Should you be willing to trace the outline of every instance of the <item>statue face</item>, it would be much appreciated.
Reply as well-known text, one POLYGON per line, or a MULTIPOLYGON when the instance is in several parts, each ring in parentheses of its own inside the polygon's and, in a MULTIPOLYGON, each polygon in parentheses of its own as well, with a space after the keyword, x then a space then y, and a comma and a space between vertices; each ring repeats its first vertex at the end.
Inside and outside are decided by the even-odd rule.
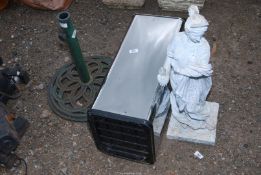
POLYGON ((193 42, 197 43, 200 42, 200 41, 207 29, 206 25, 205 27, 200 27, 192 28, 192 27, 188 29, 188 28, 185 27, 185 32, 190 40, 193 42))
POLYGON ((200 41, 203 36, 203 33, 202 35, 196 34, 192 32, 188 32, 187 35, 191 41, 196 43, 200 42, 200 41))

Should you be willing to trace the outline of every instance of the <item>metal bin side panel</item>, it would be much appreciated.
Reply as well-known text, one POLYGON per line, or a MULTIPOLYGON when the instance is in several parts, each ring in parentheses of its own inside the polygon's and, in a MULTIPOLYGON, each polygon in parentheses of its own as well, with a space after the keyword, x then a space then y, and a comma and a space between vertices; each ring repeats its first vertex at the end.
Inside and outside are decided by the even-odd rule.
POLYGON ((127 33, 108 75, 106 80, 92 108, 95 109, 109 112, 126 116, 148 120, 150 116, 151 105, 152 105, 158 83, 156 78, 158 73, 159 68, 163 65, 166 57, 167 47, 175 33, 179 31, 183 20, 179 18, 164 17, 140 15, 136 15, 127 33))

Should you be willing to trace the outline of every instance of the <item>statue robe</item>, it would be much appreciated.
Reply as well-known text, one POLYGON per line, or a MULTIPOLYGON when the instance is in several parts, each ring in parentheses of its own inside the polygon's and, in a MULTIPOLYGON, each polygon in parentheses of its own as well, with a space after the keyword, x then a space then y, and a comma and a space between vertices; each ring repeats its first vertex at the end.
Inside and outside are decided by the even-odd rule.
POLYGON ((212 85, 211 75, 212 73, 212 68, 209 63, 210 55, 210 47, 207 41, 203 36, 200 41, 201 42, 196 43, 191 41, 188 37, 185 32, 178 32, 175 36, 168 48, 166 61, 164 67, 167 73, 170 77, 170 82, 172 87, 171 100, 172 109, 173 113, 177 112, 185 114, 188 119, 180 119, 184 124, 190 125, 186 121, 196 120, 200 121, 204 121, 208 116, 208 110, 206 105, 206 99, 212 85))

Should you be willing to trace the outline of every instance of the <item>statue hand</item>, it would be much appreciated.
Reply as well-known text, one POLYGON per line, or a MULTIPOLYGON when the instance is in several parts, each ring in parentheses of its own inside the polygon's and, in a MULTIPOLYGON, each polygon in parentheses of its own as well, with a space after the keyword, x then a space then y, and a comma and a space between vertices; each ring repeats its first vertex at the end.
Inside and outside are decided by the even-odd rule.
POLYGON ((157 79, 160 85, 162 86, 166 86, 168 84, 169 80, 169 75, 167 73, 165 68, 163 67, 161 67, 159 71, 159 74, 157 75, 157 79))

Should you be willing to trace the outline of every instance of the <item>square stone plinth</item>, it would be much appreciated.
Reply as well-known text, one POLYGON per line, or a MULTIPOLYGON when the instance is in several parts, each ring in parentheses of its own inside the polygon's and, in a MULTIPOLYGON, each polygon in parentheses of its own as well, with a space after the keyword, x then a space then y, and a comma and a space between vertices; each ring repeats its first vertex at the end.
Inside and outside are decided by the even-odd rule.
POLYGON ((102 2, 110 7, 115 8, 120 8, 135 9, 139 8, 143 6, 145 2, 145 0, 103 0, 102 2))
POLYGON ((158 3, 160 7, 164 10, 171 11, 187 11, 189 6, 192 5, 196 5, 201 9, 204 5, 205 0, 158 0, 158 3))
MULTIPOLYGON (((168 127, 167 134, 167 138, 170 139, 175 139, 179 140, 192 142, 206 144, 211 145, 215 145, 216 135, 216 127, 212 130, 205 129, 201 129, 195 130, 186 125, 179 122, 172 116, 171 117, 168 127)), ((209 121, 214 125, 211 126, 215 126, 217 125, 218 112, 219 108, 219 104, 214 102, 207 102, 211 105, 211 109, 209 121)))

